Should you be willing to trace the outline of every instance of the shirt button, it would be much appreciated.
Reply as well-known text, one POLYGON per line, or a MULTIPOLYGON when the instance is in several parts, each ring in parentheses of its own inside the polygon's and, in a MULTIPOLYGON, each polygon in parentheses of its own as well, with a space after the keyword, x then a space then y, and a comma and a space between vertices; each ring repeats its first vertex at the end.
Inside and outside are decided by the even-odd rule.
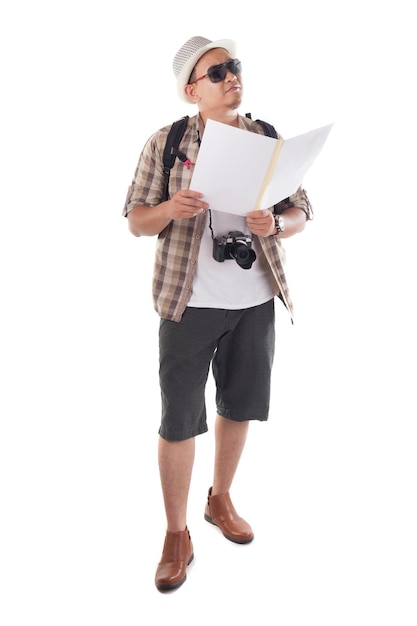
POLYGON ((187 290, 190 290, 191 289, 191 285, 187 284, 186 287, 187 290))
POLYGON ((191 262, 192 265, 195 265, 196 264, 196 260, 194 259, 192 259, 191 262))

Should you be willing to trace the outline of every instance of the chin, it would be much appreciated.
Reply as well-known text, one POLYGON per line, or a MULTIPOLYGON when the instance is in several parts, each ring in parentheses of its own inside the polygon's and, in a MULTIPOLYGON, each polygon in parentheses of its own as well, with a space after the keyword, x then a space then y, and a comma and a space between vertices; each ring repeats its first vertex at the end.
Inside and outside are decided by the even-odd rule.
POLYGON ((234 94, 238 97, 235 97, 232 104, 233 108, 237 108, 241 105, 242 99, 241 94, 234 94))

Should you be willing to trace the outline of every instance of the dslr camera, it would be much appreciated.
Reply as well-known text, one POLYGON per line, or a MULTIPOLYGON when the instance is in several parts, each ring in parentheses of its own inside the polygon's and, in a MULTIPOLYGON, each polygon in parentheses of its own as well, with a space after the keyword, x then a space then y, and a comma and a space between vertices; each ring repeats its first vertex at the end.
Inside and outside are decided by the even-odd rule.
POLYGON ((213 238, 213 258, 219 262, 223 262, 228 259, 234 259, 239 266, 243 269, 250 269, 253 263, 256 259, 256 254, 252 247, 253 239, 251 235, 246 235, 239 231, 230 231, 229 233, 218 238, 213 238))

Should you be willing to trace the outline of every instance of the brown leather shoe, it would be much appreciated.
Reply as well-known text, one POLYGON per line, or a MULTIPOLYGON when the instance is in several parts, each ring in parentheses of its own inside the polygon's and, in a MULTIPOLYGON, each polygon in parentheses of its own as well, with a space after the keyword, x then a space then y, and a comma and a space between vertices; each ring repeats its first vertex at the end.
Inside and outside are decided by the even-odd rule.
POLYGON ((162 556, 157 569, 155 579, 155 584, 159 591, 167 591, 176 589, 184 583, 186 579, 186 567, 190 564, 194 557, 193 550, 193 546, 188 528, 184 531, 173 532, 167 531, 162 556))
POLYGON ((242 518, 238 515, 231 501, 229 493, 211 496, 212 488, 209 488, 207 503, 205 509, 204 518, 209 522, 219 527, 225 537, 231 541, 241 544, 245 544, 250 542, 254 539, 254 534, 249 524, 242 518))

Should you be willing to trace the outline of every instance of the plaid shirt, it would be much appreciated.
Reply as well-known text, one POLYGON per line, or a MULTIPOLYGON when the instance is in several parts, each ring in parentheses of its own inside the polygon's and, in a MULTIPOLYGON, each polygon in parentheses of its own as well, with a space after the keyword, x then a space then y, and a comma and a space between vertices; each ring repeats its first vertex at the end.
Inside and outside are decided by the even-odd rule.
MULTIPOLYGON (((155 309, 160 317, 179 322, 190 298, 203 229, 206 225, 207 213, 191 219, 172 220, 158 236, 152 289, 155 309)), ((163 201, 164 180, 162 158, 170 124, 155 133, 150 137, 141 153, 133 181, 129 188, 123 211, 125 217, 132 208, 139 205, 148 206, 150 210, 163 201)), ((259 242, 262 247, 279 291, 279 295, 293 318, 293 307, 284 271, 285 261, 285 252, 281 242, 275 235, 267 237, 258 237, 259 242)), ((200 115, 190 118, 179 148, 194 165, 197 158, 200 140, 203 136, 204 128, 200 115)), ((177 158, 171 172, 169 190, 170 198, 179 190, 189 188, 193 170, 188 168, 177 158)), ((296 193, 275 206, 274 213, 281 213, 291 207, 301 208, 306 214, 307 219, 313 219, 312 207, 305 191, 300 187, 296 193)), ((264 133, 260 125, 246 117, 239 116, 239 127, 253 132, 264 133)))

